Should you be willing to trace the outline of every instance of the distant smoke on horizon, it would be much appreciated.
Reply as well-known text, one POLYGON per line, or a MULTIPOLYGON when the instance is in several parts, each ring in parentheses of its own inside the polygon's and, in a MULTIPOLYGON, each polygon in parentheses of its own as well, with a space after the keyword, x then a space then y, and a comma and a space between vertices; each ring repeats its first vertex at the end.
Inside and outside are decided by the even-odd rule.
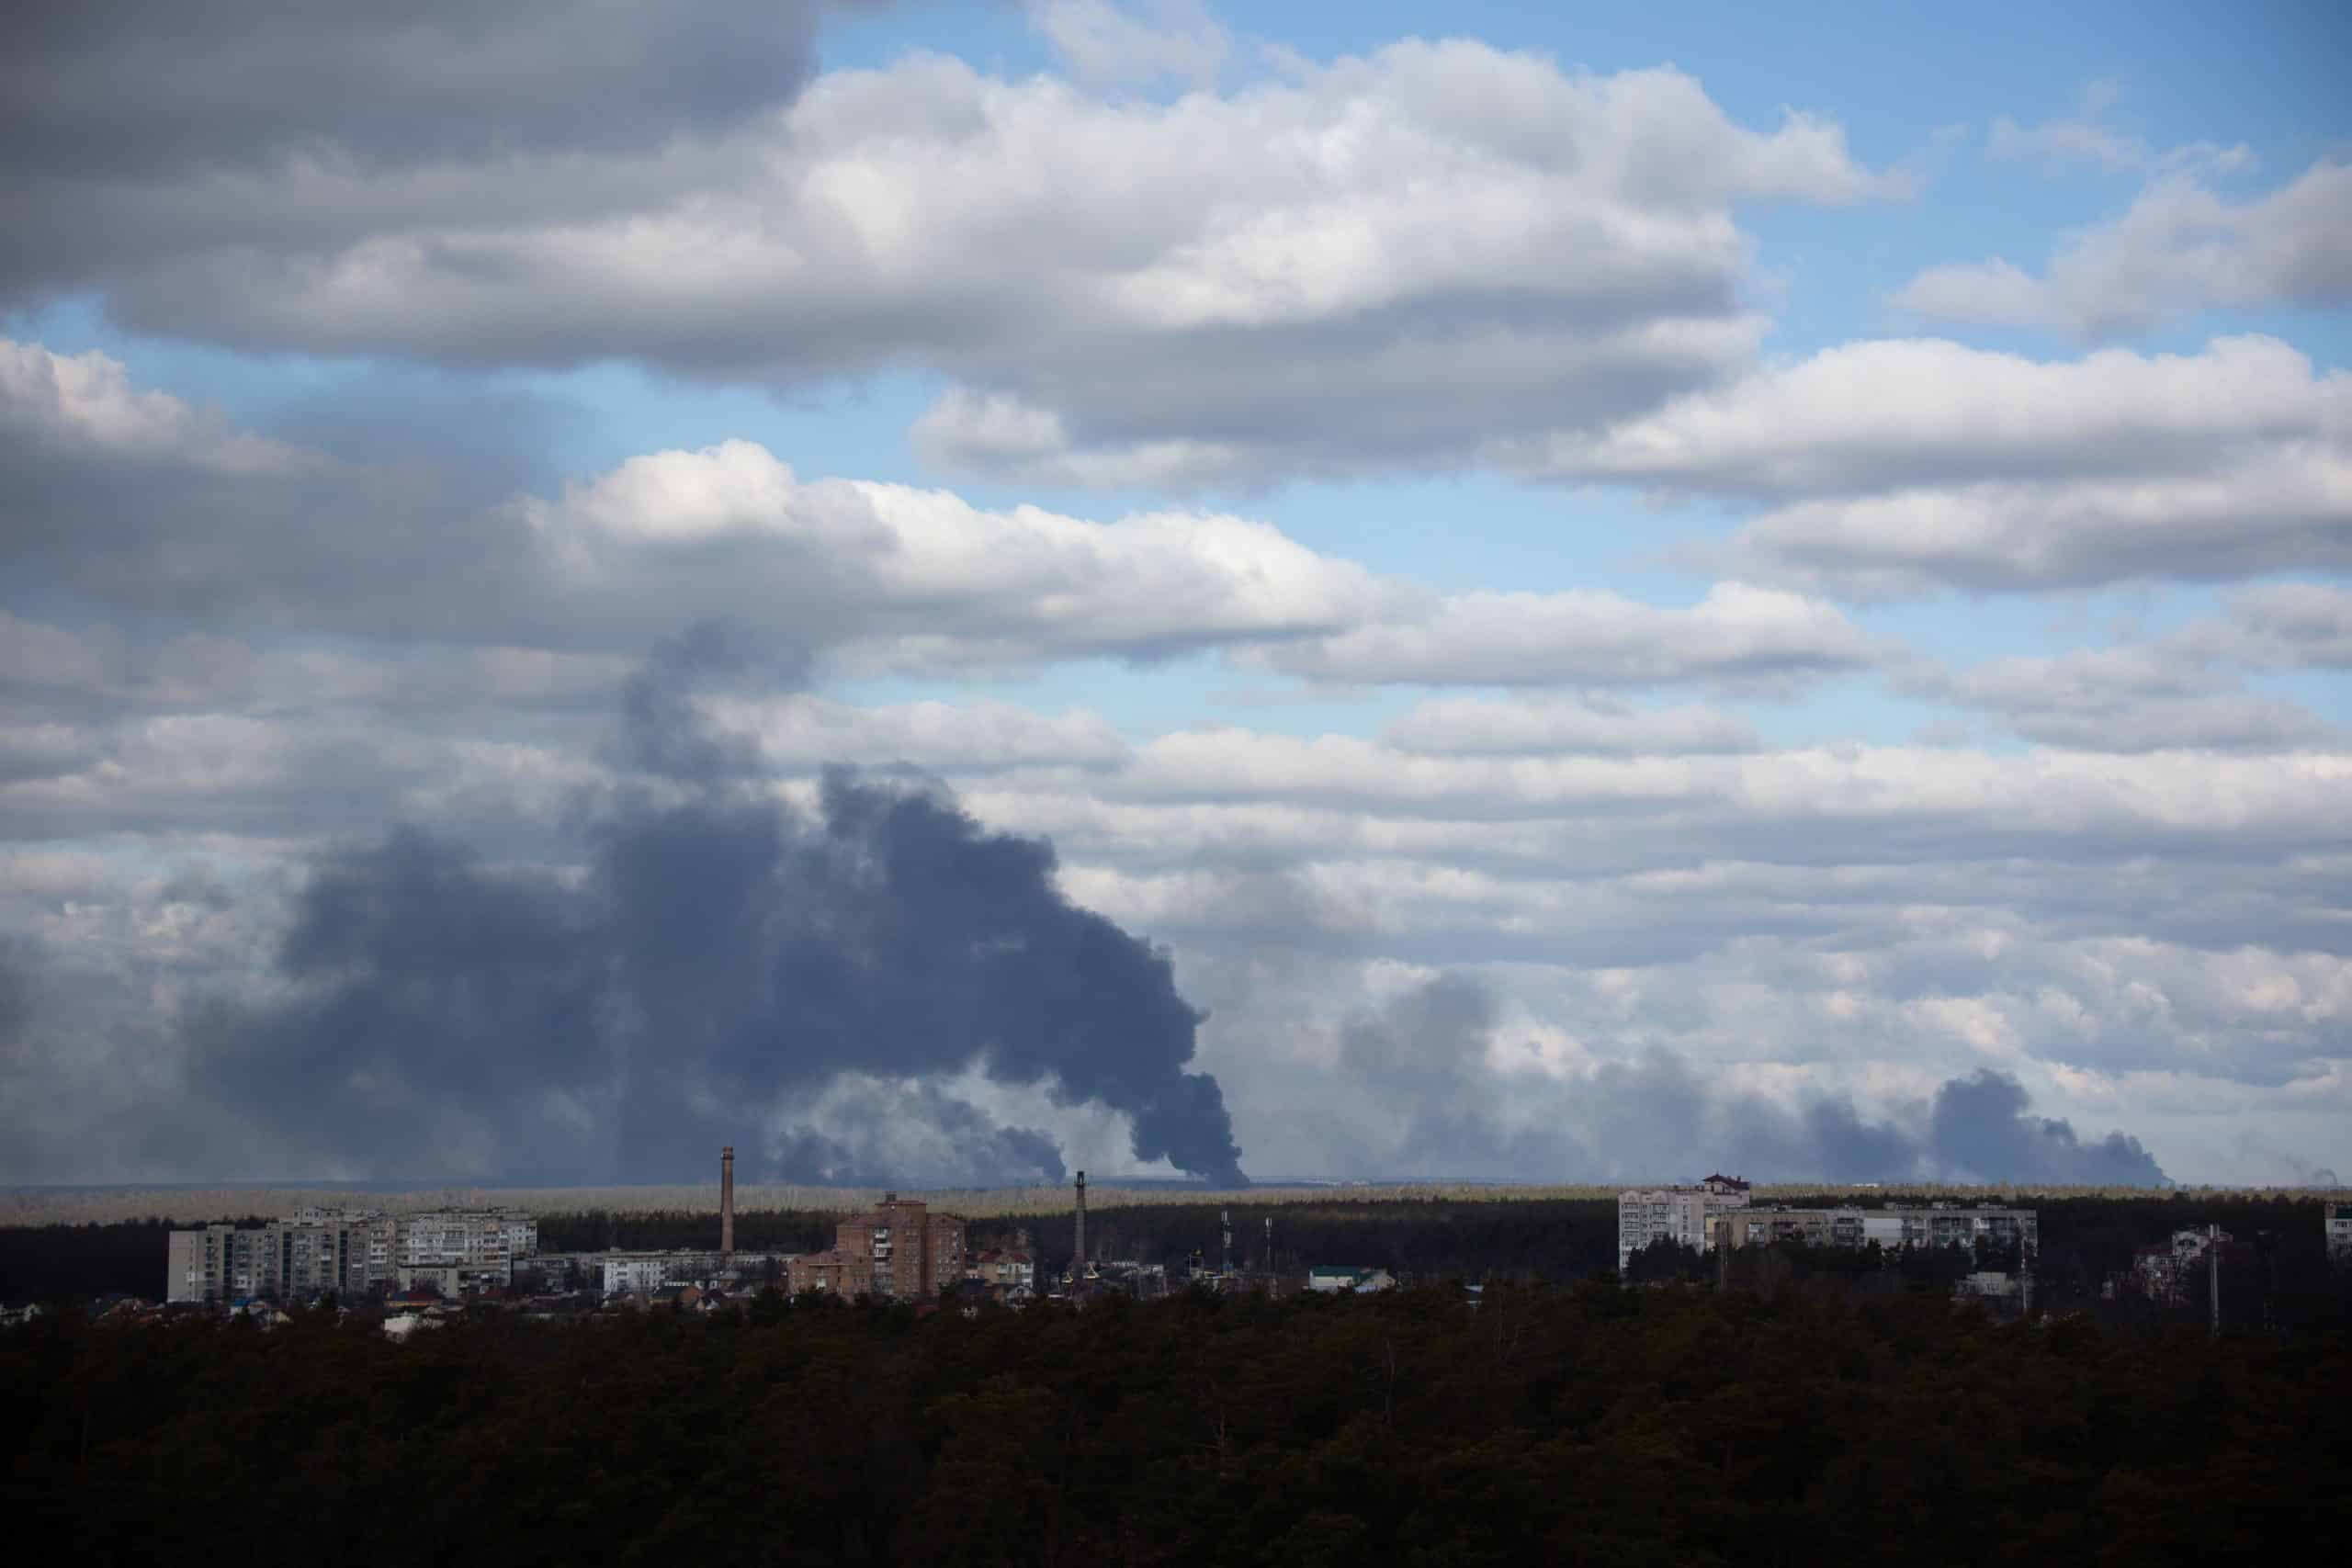
POLYGON ((1499 1026, 1492 993, 1474 977, 1447 974, 1407 991, 1383 1009, 1351 1020, 1341 1031, 1341 1065, 1375 1102, 1409 1108, 1393 1145, 1378 1154, 1402 1172, 1475 1176, 1544 1169, 1562 1181, 1653 1181, 1691 1177, 1710 1168, 1767 1181, 2002 1183, 2165 1186, 2169 1179, 2138 1139, 2121 1132, 2086 1139, 2067 1121, 2031 1115, 2028 1092, 2017 1078, 1987 1068, 1946 1079, 1928 1100, 1872 1119, 1844 1094, 1812 1097, 1795 1108, 1729 1089, 1674 1052, 1654 1049, 1566 1077, 1544 1073, 1498 1074, 1488 1064, 1499 1026))
MULTIPOLYGON (((717 687, 803 682, 809 660, 704 626, 657 650, 627 686, 616 753, 628 782, 581 798, 569 829, 581 865, 513 864, 413 825, 316 857, 277 946, 272 995, 198 1003, 181 1015, 182 1087, 157 1092, 138 1122, 138 1165, 160 1172, 542 1184, 675 1181, 706 1173, 720 1143, 739 1147, 744 1180, 910 1187, 998 1186, 1065 1179, 1068 1150, 1010 1103, 1080 1108, 1123 1117, 1133 1156, 1224 1187, 1247 1184, 1221 1084, 1193 1066, 1202 1014, 1178 993, 1169 955, 1061 894, 1050 841, 986 830, 936 782, 828 770, 807 808, 782 802, 753 742, 702 723, 696 697, 717 687)), ((1725 1088, 1702 1066, 1659 1048, 1624 1053, 1574 1072, 1502 1067, 1496 998, 1476 977, 1446 973, 1341 1024, 1337 1065, 1283 1084, 1284 1102, 1316 1105, 1326 1166, 1399 1178, 1600 1182, 1659 1179, 1712 1167, 1765 1180, 2167 1184, 2140 1140, 2033 1114, 2021 1082, 1990 1068, 1948 1078, 1928 1099, 1872 1116, 1836 1093, 1791 1105, 1725 1088)), ((48 1009, 28 945, 0 939, 0 1052, 48 1009)))
POLYGON ((670 1179, 701 1169, 722 1141, 743 1151, 746 1180, 997 1184, 1064 1176, 1054 1138, 1034 1127, 1002 1126, 940 1084, 961 1074, 1125 1114, 1135 1156, 1227 1185, 1247 1184, 1218 1082, 1189 1067, 1201 1016, 1177 993, 1168 955, 1061 896, 1050 842, 985 830, 936 783, 875 783, 843 768, 826 773, 813 813, 777 802, 749 749, 710 735, 691 706, 698 682, 740 678, 751 665, 733 637, 700 627, 656 655, 628 691, 623 742, 642 783, 587 813, 585 875, 511 870, 413 826, 316 863, 277 958, 287 994, 266 1007, 211 1005, 191 1024, 188 1078, 209 1105, 158 1130, 160 1160, 219 1168, 230 1150, 213 1128, 269 1141, 286 1168, 402 1175, 444 1170, 537 1179, 670 1179))

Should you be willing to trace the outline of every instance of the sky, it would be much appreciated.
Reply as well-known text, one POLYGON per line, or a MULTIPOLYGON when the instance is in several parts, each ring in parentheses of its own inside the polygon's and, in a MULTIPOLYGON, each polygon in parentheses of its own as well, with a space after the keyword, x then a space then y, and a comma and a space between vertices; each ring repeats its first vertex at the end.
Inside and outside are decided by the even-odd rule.
POLYGON ((2308 1184, 2352 1167, 2352 130, 2341 6, 1608 6, 597 0, 315 6, 114 0, 11 9, 0 38, 0 1182, 678 1179, 731 1142, 750 1179, 952 1185, 1099 1177, 1906 1179, 2308 1184))

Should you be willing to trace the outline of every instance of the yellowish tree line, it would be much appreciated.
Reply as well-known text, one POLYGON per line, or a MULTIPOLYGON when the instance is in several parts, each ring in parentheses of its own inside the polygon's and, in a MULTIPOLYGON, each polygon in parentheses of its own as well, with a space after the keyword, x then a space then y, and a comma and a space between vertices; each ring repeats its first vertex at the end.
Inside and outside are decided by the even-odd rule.
MULTIPOLYGON (((456 1187, 378 1192, 296 1186, 198 1190, 186 1188, 92 1191, 18 1190, 0 1194, 0 1226, 119 1223, 168 1218, 187 1223, 256 1215, 275 1218, 311 1205, 413 1212, 447 1207, 505 1206, 544 1215, 598 1210, 617 1215, 718 1211, 718 1183, 658 1186, 537 1188, 456 1187)), ((1622 1185, 1430 1183, 1266 1186, 1231 1192, 1165 1188, 1124 1189, 1109 1182, 1093 1188, 1090 1206, 1102 1209, 1204 1203, 1269 1206, 1613 1201, 1622 1185)), ((2089 1197, 2156 1201, 2239 1198, 2342 1199, 2338 1191, 2294 1188, 2147 1188, 2017 1184, 1970 1186, 1928 1184, 1849 1189, 1815 1182, 1758 1186, 1752 1194, 1758 1202, 1832 1195, 1867 1206, 1902 1200, 1984 1202, 2089 1197)), ((975 1219, 1023 1218, 1071 1213, 1074 1199, 1069 1187, 1042 1185, 986 1190, 900 1190, 900 1196, 925 1199, 936 1209, 975 1219)), ((881 1189, 738 1184, 738 1213, 774 1212, 852 1213, 870 1206, 883 1195, 881 1189)))

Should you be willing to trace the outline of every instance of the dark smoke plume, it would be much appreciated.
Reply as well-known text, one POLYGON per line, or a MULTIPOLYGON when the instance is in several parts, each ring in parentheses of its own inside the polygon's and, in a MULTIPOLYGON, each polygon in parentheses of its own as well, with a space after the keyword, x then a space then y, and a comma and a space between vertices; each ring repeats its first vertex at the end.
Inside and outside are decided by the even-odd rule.
POLYGON ((1983 1179, 2087 1184, 2165 1185, 2165 1176, 2138 1139, 2116 1131, 2098 1140, 2080 1140, 2068 1122, 2029 1115, 2027 1092, 2016 1079, 1985 1068, 1968 1077, 1950 1079, 1939 1089, 1931 1111, 1928 1138, 1937 1157, 1947 1169, 1983 1179))
POLYGON ((1061 1177, 1059 1152, 1037 1131, 1000 1127, 931 1085, 974 1066, 1000 1085, 1045 1086, 1058 1103, 1094 1102, 1128 1115, 1135 1154, 1228 1185, 1245 1181, 1218 1083, 1189 1065, 1200 1017, 1177 993, 1166 954, 1059 894, 1048 842, 985 831, 940 785, 875 783, 845 769, 827 773, 813 814, 777 805, 748 754, 696 726, 688 699, 697 683, 752 668, 724 637, 701 632, 660 654, 629 690, 624 725, 629 756, 657 782, 594 814, 585 878, 499 870, 459 847, 410 829, 316 867, 279 954, 289 999, 263 1011, 219 1008, 198 1025, 194 1078, 259 1122, 289 1168, 359 1165, 368 1175, 464 1171, 537 1179, 657 1179, 701 1171, 718 1142, 760 1146, 748 1128, 766 1126, 767 1175, 786 1179, 910 1179, 922 1172, 891 1168, 895 1122, 956 1150, 937 1176, 984 1182, 1061 1177), (839 1125, 812 1124, 789 1114, 852 1078, 839 1125))

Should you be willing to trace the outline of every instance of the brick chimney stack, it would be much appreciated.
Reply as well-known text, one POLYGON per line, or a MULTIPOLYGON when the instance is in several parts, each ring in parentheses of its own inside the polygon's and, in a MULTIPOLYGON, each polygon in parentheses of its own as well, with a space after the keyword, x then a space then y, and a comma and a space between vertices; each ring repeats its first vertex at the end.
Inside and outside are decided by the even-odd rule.
POLYGON ((1073 1282, 1084 1280, 1086 1266, 1086 1178, 1083 1169, 1076 1174, 1075 1256, 1072 1268, 1073 1282))
POLYGON ((734 1250, 734 1188, 733 1176, 734 1154, 731 1145, 722 1147, 721 1172, 721 1241, 720 1251, 723 1257, 731 1257, 734 1250))

